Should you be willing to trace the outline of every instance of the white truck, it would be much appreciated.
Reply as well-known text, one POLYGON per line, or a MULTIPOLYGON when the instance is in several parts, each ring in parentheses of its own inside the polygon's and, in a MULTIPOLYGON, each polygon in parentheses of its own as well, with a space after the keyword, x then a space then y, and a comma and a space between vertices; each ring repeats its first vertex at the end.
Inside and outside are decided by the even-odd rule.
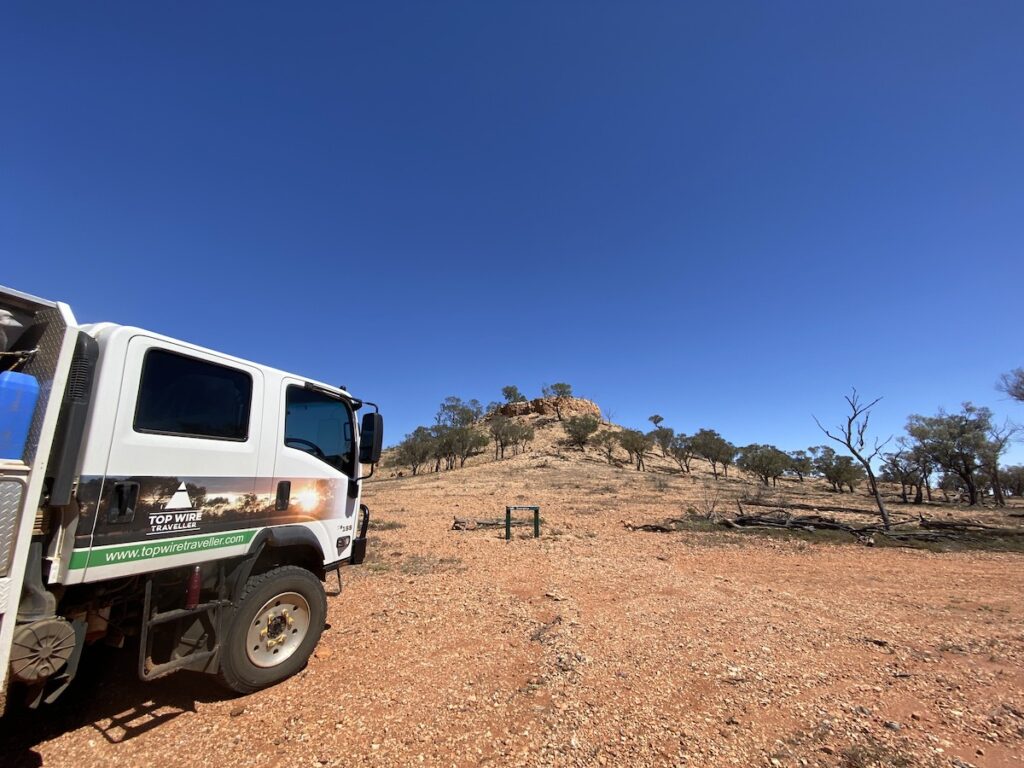
POLYGON ((69 306, 0 287, 0 703, 19 688, 30 707, 54 700, 74 678, 84 646, 97 642, 138 645, 138 674, 146 681, 183 668, 215 674, 233 691, 247 693, 278 682, 304 667, 324 628, 327 605, 323 580, 343 565, 363 562, 370 511, 360 501, 361 485, 380 458, 383 422, 377 407, 335 387, 136 328, 106 323, 78 325, 69 306))

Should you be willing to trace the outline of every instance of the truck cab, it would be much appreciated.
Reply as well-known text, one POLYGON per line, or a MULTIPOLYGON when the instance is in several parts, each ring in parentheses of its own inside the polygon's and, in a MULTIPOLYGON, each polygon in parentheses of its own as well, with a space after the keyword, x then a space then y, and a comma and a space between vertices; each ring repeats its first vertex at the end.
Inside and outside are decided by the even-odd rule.
POLYGON ((38 391, 20 454, 0 457, 0 501, 0 525, 12 530, 8 572, 0 576, 0 690, 8 674, 26 690, 31 704, 55 698, 73 678, 82 647, 88 642, 124 643, 128 634, 138 634, 140 676, 148 680, 184 667, 214 673, 233 691, 247 692, 276 682, 301 668, 318 641, 327 607, 322 580, 341 566, 363 562, 369 511, 361 502, 361 486, 379 459, 383 424, 377 408, 336 387, 137 328, 107 323, 78 325, 69 307, 0 288, 0 308, 8 314, 6 349, 0 349, 0 382, 38 391))

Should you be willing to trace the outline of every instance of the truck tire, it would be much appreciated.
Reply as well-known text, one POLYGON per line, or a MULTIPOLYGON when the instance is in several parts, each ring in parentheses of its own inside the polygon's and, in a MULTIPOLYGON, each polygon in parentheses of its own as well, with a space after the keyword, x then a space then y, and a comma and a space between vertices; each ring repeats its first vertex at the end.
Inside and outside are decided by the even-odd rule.
POLYGON ((221 651, 219 677, 222 683, 235 692, 246 694, 277 683, 304 668, 324 629, 327 608, 326 595, 319 579, 306 569, 295 566, 283 566, 249 578, 236 605, 221 651))

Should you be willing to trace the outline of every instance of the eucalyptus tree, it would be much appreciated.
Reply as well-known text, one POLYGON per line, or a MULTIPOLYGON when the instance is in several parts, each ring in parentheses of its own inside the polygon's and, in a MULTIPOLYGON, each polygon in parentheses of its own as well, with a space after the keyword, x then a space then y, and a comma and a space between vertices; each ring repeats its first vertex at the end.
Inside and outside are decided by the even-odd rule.
POLYGON ((1001 495, 998 461, 1018 428, 1006 421, 1001 427, 994 424, 991 410, 965 401, 958 412, 948 413, 941 408, 935 416, 911 415, 907 423, 907 432, 916 442, 915 448, 946 475, 954 475, 959 479, 971 505, 977 504, 985 487, 991 485, 998 504, 1001 495))
POLYGON ((502 388, 502 395, 504 398, 506 403, 525 402, 527 399, 520 391, 517 386, 511 385, 502 388))
POLYGON ((676 461, 682 471, 690 473, 690 463, 695 454, 693 446, 693 438, 681 433, 674 435, 671 443, 669 453, 672 459, 676 461))
POLYGON ((598 429, 600 425, 600 421, 597 417, 589 415, 581 415, 570 418, 563 422, 563 427, 571 443, 577 446, 580 450, 584 450, 587 441, 598 429))
POLYGON ((737 465, 742 469, 755 475, 761 479, 766 487, 770 484, 774 487, 779 479, 791 466, 790 458, 786 453, 774 446, 770 445, 753 444, 740 449, 737 465))
POLYGON ((725 476, 728 477, 728 468, 734 461, 737 451, 736 447, 725 439, 716 431, 708 429, 701 429, 691 438, 693 450, 696 455, 708 461, 712 468, 714 476, 717 480, 719 465, 723 468, 725 476))
POLYGON ((574 397, 571 385, 563 382, 557 382, 550 385, 544 385, 542 388, 542 396, 546 399, 552 400, 556 413, 557 419, 562 422, 562 400, 574 397))
POLYGON ((639 430, 629 429, 625 429, 617 435, 621 446, 627 451, 631 461, 635 462, 637 471, 645 471, 646 467, 645 462, 645 455, 649 452, 653 445, 653 440, 651 436, 639 430))

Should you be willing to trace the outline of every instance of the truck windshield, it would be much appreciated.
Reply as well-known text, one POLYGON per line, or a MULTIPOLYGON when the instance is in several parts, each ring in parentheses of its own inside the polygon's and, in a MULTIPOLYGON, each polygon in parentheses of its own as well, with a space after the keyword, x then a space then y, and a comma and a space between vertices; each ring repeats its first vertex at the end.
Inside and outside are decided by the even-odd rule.
POLYGON ((285 437, 284 442, 287 447, 307 452, 342 472, 351 476, 353 464, 352 447, 353 424, 351 410, 345 402, 321 393, 296 386, 289 386, 286 395, 285 437))

